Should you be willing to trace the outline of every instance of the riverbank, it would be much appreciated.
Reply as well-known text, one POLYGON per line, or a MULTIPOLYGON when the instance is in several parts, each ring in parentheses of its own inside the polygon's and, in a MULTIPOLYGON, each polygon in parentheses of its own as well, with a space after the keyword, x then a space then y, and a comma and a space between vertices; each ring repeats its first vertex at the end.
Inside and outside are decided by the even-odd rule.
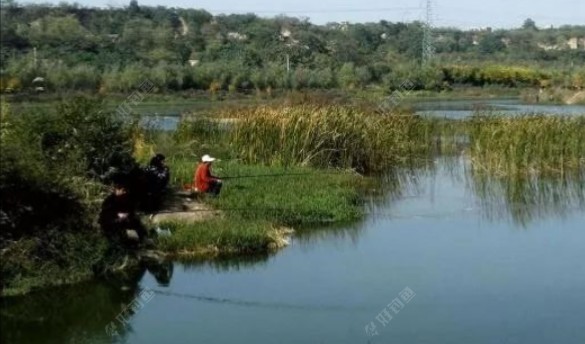
MULTIPOLYGON (((353 222, 362 218, 364 214, 363 197, 366 187, 373 181, 350 171, 338 170, 327 170, 304 167, 287 168, 275 166, 249 165, 231 161, 219 161, 214 166, 214 173, 220 177, 225 176, 223 189, 219 198, 212 198, 204 195, 200 201, 209 207, 198 211, 214 211, 215 216, 198 221, 165 219, 157 225, 162 228, 171 230, 172 236, 159 238, 159 249, 167 254, 184 257, 195 256, 215 256, 239 254, 258 254, 273 251, 286 245, 287 239, 295 230, 305 230, 310 227, 353 222)), ((174 187, 178 188, 190 182, 196 161, 169 157, 169 165, 174 174, 174 187)))
POLYGON ((171 237, 160 237, 158 250, 171 257, 211 258, 228 255, 264 255, 285 245, 291 229, 303 231, 316 227, 354 222, 364 218, 364 196, 380 186, 378 179, 369 177, 405 166, 412 168, 431 163, 439 155, 466 153, 482 173, 527 178, 544 171, 548 174, 583 173, 583 119, 540 116, 507 118, 500 116, 480 116, 467 120, 440 120, 401 113, 378 114, 370 108, 307 101, 267 106, 224 109, 205 118, 184 120, 174 132, 148 128, 116 118, 91 101, 79 99, 61 105, 53 111, 10 117, 2 110, 2 142, 3 148, 1 177, 3 231, 1 237, 2 295, 14 294, 91 277, 96 265, 104 264, 107 246, 95 222, 102 199, 107 195, 108 173, 111 169, 124 170, 138 161, 143 163, 156 152, 165 154, 171 170, 172 188, 179 189, 191 182, 196 163, 204 153, 220 158, 214 165, 214 174, 225 178, 224 190, 218 199, 204 198, 200 211, 210 211, 219 214, 200 222, 166 220, 156 224, 162 228, 171 230, 171 237), (234 122, 224 123, 217 118, 236 118, 234 122))
MULTIPOLYGON (((226 179, 222 195, 218 199, 206 198, 199 200, 204 206, 198 211, 213 212, 214 216, 201 216, 200 221, 180 220, 164 220, 156 224, 149 224, 146 216, 144 222, 152 228, 157 227, 170 230, 172 236, 158 238, 155 250, 159 251, 160 256, 169 259, 205 258, 210 259, 244 255, 263 255, 285 247, 294 230, 307 230, 312 226, 347 223, 361 219, 364 215, 362 195, 369 180, 350 171, 332 170, 320 170, 312 168, 289 168, 247 165, 231 162, 217 162, 215 173, 221 176, 241 176, 242 178, 226 179), (252 176, 272 176, 257 178, 252 176)), ((55 243, 72 252, 61 252, 81 263, 62 270, 52 262, 40 262, 27 255, 25 240, 5 249, 2 255, 4 266, 31 272, 24 275, 16 275, 2 291, 2 296, 14 296, 47 287, 80 282, 94 277, 95 264, 102 260, 99 256, 106 253, 106 244, 97 231, 73 238, 69 244, 55 243), (76 254, 87 243, 86 252, 91 254, 86 261, 76 254)), ((171 169, 174 175, 174 188, 179 188, 185 180, 190 180, 194 161, 171 159, 171 169)))

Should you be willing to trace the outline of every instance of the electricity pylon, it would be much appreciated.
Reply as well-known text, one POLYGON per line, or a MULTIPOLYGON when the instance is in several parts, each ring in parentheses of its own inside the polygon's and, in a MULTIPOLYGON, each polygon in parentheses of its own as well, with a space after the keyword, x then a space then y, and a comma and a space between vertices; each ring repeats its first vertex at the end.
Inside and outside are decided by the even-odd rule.
POLYGON ((434 54, 433 39, 432 35, 433 19, 433 0, 426 0, 426 19, 423 25, 422 53, 422 59, 421 59, 423 66, 428 65, 433 58, 434 54))

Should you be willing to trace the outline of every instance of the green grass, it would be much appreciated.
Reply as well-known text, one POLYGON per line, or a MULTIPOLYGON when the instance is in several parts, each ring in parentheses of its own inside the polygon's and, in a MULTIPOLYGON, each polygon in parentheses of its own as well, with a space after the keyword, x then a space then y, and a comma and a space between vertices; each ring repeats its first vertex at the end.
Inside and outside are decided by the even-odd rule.
POLYGON ((192 256, 222 254, 239 254, 267 252, 276 245, 275 232, 270 223, 262 221, 248 221, 243 223, 227 219, 220 218, 192 224, 178 223, 164 223, 160 226, 172 230, 173 236, 159 238, 158 248, 173 255, 183 256, 192 256))
POLYGON ((93 267, 102 260, 107 249, 107 242, 98 231, 87 231, 80 233, 64 233, 54 230, 47 230, 43 239, 35 238, 24 238, 3 249, 0 255, 0 269, 2 273, 3 287, 0 291, 1 296, 8 296, 24 294, 37 289, 73 283, 93 278, 93 267))
POLYGON ((228 179, 224 181, 224 191, 220 198, 211 200, 211 204, 219 209, 223 209, 232 215, 246 219, 262 219, 289 226, 307 226, 334 223, 350 222, 361 218, 363 214, 359 189, 363 182, 363 178, 347 172, 328 170, 319 170, 303 167, 292 168, 257 166, 251 166, 232 163, 222 168, 222 174, 232 176, 277 175, 273 177, 244 178, 228 179))
MULTIPOLYGON (((207 197, 207 202, 214 207, 225 212, 230 218, 250 220, 266 220, 279 225, 304 227, 323 224, 355 221, 363 216, 361 189, 373 181, 347 171, 333 170, 322 170, 306 167, 294 167, 288 168, 275 166, 247 165, 234 161, 220 162, 214 163, 213 172, 220 177, 246 176, 249 178, 225 178, 221 196, 215 199, 207 197)), ((171 167, 176 185, 182 185, 192 180, 194 162, 171 160, 171 167)))
MULTIPOLYGON (((345 223, 361 219, 364 214, 360 189, 372 181, 371 180, 346 171, 322 170, 306 167, 289 168, 257 165, 248 165, 235 161, 218 161, 213 168, 214 174, 223 177, 247 176, 249 178, 228 178, 224 180, 224 186, 220 197, 216 198, 205 196, 203 201, 222 212, 221 218, 216 218, 198 223, 163 223, 161 227, 171 229, 173 236, 160 239, 159 248, 172 255, 185 256, 205 256, 237 254, 265 253, 276 247, 280 247, 282 242, 282 233, 276 230, 288 227, 302 229, 334 223, 345 223)), ((190 160, 170 156, 168 160, 173 176, 173 184, 178 187, 191 182, 195 163, 190 160)))

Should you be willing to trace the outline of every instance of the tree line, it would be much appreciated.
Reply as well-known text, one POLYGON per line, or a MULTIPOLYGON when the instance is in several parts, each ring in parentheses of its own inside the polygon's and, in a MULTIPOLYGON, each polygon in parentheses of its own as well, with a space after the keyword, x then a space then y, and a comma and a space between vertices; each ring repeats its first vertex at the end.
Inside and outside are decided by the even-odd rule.
POLYGON ((382 20, 376 23, 331 23, 317 26, 304 19, 284 16, 265 18, 252 14, 224 15, 215 16, 204 10, 141 6, 134 0, 125 8, 92 8, 71 4, 48 5, 26 4, 3 0, 0 22, 1 38, 0 91, 9 92, 30 89, 35 78, 42 78, 48 91, 75 90, 110 92, 126 92, 147 78, 156 83, 158 91, 203 90, 255 90, 319 88, 360 88, 377 84, 395 90, 404 79, 411 79, 417 89, 443 89, 459 83, 476 85, 497 84, 508 86, 540 86, 553 84, 565 87, 584 88, 585 40, 585 26, 568 26, 540 30, 533 21, 527 20, 520 28, 507 30, 462 30, 454 28, 433 29, 436 62, 428 68, 419 67, 422 48, 423 22, 395 23, 382 20))

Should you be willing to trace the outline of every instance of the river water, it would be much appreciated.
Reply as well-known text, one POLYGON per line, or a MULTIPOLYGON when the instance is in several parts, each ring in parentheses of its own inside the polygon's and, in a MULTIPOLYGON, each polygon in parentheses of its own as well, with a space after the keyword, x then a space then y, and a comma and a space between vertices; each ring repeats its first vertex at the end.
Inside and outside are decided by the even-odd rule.
POLYGON ((471 116, 475 113, 480 112, 483 114, 490 113, 509 116, 528 115, 552 115, 579 116, 585 114, 585 105, 567 105, 545 104, 528 104, 521 102, 515 98, 478 99, 450 100, 439 100, 417 101, 411 105, 418 114, 424 115, 457 119, 465 118, 471 116))
MULTIPOLYGON (((477 113, 488 114, 494 114, 510 116, 529 115, 579 116, 585 114, 585 105, 563 105, 541 104, 526 104, 521 102, 515 98, 503 98, 499 99, 476 99, 454 100, 430 100, 426 101, 414 100, 410 102, 410 106, 418 115, 454 119, 461 119, 469 117, 477 113)), ((145 105, 137 106, 134 110, 143 116, 145 125, 152 127, 156 127, 165 130, 175 130, 181 119, 181 113, 185 111, 185 108, 180 106, 162 108, 159 106, 152 106, 145 105)), ((195 115, 208 112, 209 108, 205 108, 201 106, 195 108, 195 115)), ((189 109, 193 113, 193 107, 189 109)))
POLYGON ((384 343, 531 343, 584 344, 585 338, 585 187, 581 181, 569 179, 540 179, 527 182, 484 178, 474 175, 464 157, 440 158, 422 169, 397 171, 399 183, 381 199, 374 200, 368 207, 369 214, 363 222, 346 227, 302 232, 294 238, 290 246, 271 256, 227 261, 179 263, 144 270, 123 278, 49 290, 24 297, 5 300, 0 314, 2 343, 384 343), (134 312, 120 317, 120 310, 137 300, 141 302, 134 312))

